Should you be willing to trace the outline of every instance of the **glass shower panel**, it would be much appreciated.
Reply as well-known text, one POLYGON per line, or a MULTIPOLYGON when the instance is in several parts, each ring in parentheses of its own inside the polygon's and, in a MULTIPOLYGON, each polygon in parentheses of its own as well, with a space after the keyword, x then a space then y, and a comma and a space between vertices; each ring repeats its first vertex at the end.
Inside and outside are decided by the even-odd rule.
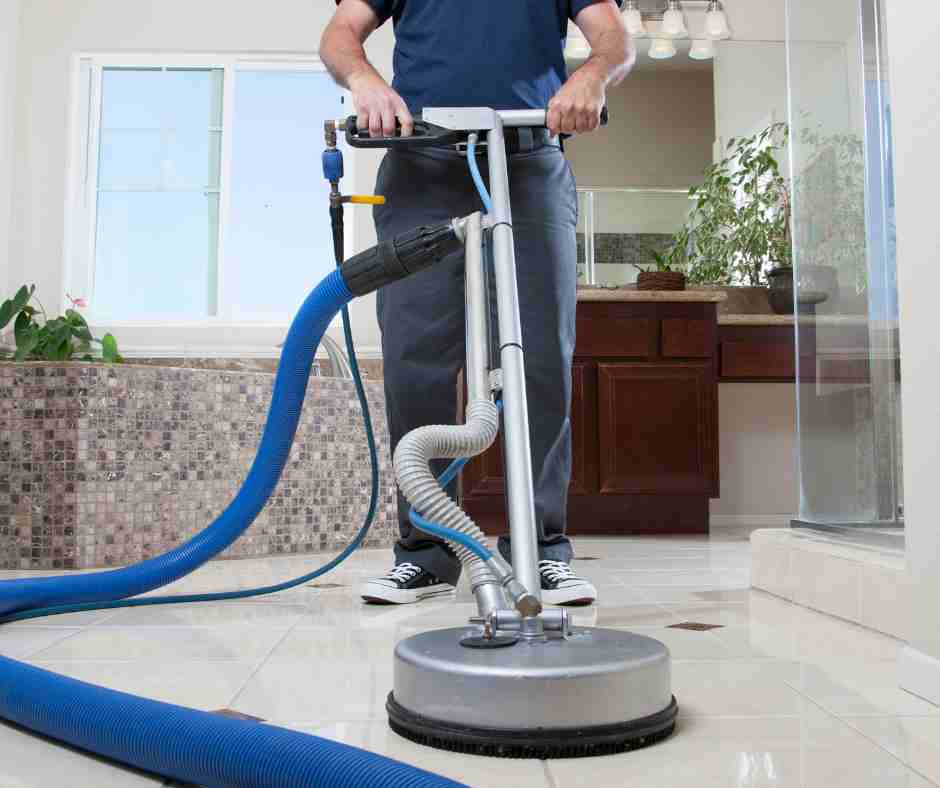
POLYGON ((800 512, 797 524, 899 546, 903 519, 900 458, 900 381, 893 190, 890 137, 890 112, 882 0, 788 0, 788 62, 798 369, 798 404, 800 512))

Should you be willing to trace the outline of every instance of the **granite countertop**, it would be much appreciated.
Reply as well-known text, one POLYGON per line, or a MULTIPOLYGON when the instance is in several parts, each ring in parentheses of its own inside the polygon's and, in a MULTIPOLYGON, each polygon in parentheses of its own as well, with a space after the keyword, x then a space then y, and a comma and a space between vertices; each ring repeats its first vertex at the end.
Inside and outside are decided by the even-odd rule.
POLYGON ((639 290, 634 288, 622 287, 613 288, 603 287, 579 286, 577 290, 577 297, 579 302, 677 302, 718 303, 724 301, 727 297, 724 292, 712 290, 650 291, 639 290))
MULTIPOLYGON (((718 325, 737 326, 793 326, 796 321, 795 316, 791 314, 782 315, 776 314, 719 314, 718 319, 718 325)), ((800 317, 800 321, 820 325, 855 325, 868 322, 867 316, 861 315, 805 315, 800 317)))

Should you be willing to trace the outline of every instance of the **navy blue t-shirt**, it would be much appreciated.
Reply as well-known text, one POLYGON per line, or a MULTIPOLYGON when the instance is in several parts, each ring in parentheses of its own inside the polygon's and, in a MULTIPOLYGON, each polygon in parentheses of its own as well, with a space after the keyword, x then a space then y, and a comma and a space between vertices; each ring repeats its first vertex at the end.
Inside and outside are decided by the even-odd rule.
POLYGON ((602 0, 366 0, 383 23, 391 17, 395 26, 394 79, 393 86, 414 113, 426 107, 483 106, 499 109, 545 108, 568 76, 563 54, 568 22, 586 7, 602 0))

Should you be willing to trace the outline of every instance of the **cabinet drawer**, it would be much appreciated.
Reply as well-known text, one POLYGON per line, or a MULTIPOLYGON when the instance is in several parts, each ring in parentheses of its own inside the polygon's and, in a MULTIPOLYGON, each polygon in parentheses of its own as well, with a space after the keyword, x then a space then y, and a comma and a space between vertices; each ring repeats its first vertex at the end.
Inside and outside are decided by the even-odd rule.
POLYGON ((794 347, 793 343, 780 343, 756 341, 736 340, 721 342, 721 378, 758 379, 762 378, 773 379, 794 379, 796 372, 794 347))
POLYGON ((606 357, 647 358, 655 354, 655 323, 651 318, 608 315, 579 315, 577 321, 577 338, 575 355, 582 357, 606 357))
POLYGON ((710 358, 716 353, 716 325, 714 320, 679 318, 668 318, 662 320, 662 356, 669 358, 710 358))

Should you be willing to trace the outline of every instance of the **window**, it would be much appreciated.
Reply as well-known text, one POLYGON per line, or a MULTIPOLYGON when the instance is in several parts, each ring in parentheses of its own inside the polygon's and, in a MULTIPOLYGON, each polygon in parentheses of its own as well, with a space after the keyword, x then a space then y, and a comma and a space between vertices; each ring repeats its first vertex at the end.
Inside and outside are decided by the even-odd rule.
POLYGON ((287 322, 310 290, 334 265, 327 210, 329 185, 322 178, 323 121, 343 115, 343 94, 318 62, 251 62, 208 58, 126 63, 117 58, 81 58, 79 72, 80 161, 69 247, 69 291, 87 297, 94 322, 161 324, 287 322))

